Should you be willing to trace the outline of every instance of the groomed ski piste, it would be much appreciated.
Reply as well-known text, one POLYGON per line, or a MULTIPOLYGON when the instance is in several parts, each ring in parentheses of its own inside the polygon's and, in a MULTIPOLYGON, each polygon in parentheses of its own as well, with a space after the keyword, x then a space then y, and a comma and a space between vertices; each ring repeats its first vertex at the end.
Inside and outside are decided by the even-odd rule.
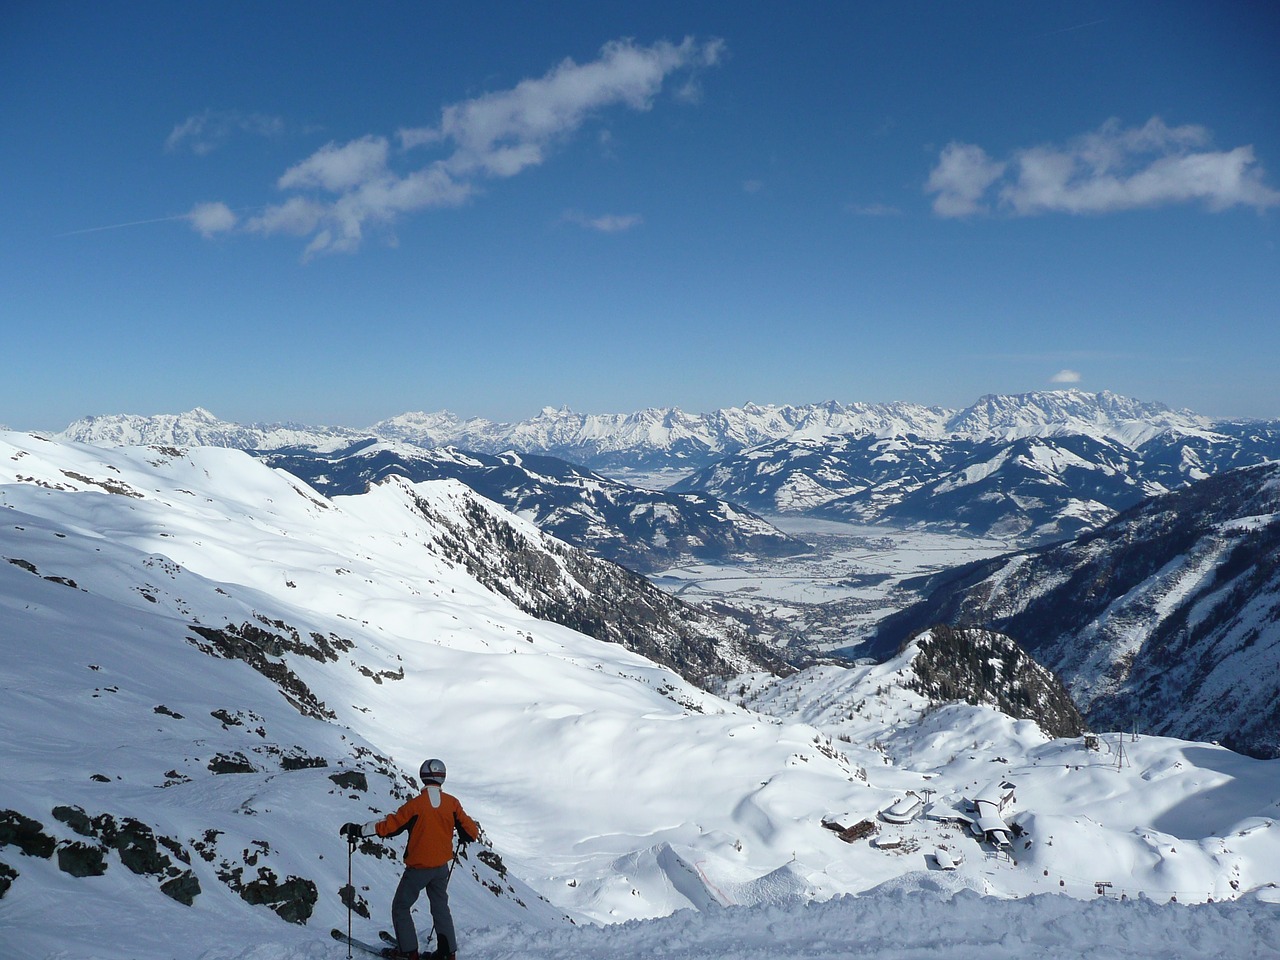
MULTIPOLYGON (((445 542, 479 515, 498 521, 531 557, 544 541, 535 528, 455 484, 382 483, 362 496, 330 499, 238 452, 214 449, 98 448, 10 433, 0 435, 0 812, 10 832, 1 833, 0 957, 28 958, 263 960, 346 957, 327 931, 346 927, 347 851, 337 826, 389 812, 426 755, 449 763, 448 787, 484 827, 486 840, 457 865, 451 891, 463 958, 756 958, 1197 957, 1280 956, 1280 766, 1205 744, 1102 732, 1096 751, 980 706, 932 705, 903 687, 912 651, 880 666, 814 668, 784 680, 748 675, 718 698, 634 653, 527 615, 475 579, 445 542), (982 843, 953 811, 994 779, 1018 785, 1005 819, 1018 828, 1009 850, 982 843), (910 790, 927 796, 934 815, 891 826, 878 816, 910 790), (873 824, 873 835, 847 843, 823 823, 873 824), (28 833, 21 847, 13 825, 33 821, 49 852, 28 833), (940 868, 939 848, 961 855, 954 871, 940 868)), ((354 855, 355 935, 372 942, 385 927, 400 862, 371 848, 354 855)))

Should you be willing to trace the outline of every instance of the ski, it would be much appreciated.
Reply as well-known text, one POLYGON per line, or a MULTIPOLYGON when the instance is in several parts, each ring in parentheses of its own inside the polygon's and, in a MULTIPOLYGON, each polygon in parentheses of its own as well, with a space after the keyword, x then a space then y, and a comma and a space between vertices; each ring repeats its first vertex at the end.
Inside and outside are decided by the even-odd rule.
POLYGON ((330 931, 333 939, 369 954, 379 957, 383 957, 383 948, 362 941, 353 937, 349 937, 344 931, 335 928, 330 931))
MULTIPOLYGON (((379 930, 379 938, 385 943, 394 947, 398 946, 398 942, 393 933, 385 930, 379 930)), ((431 956, 431 952, 422 952, 423 958, 431 956)), ((430 942, 434 934, 434 928, 432 934, 427 936, 427 942, 430 942)))

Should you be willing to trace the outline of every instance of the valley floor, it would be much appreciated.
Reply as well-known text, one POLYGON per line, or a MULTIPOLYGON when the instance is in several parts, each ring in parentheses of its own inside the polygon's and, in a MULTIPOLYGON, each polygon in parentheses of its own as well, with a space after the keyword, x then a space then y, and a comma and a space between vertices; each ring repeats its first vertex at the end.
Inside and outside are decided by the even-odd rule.
POLYGON ((687 564, 650 577, 660 587, 690 602, 717 601, 773 624, 775 642, 793 652, 827 652, 854 645, 880 620, 918 599, 903 581, 1012 551, 1015 546, 1003 540, 943 533, 904 530, 888 526, 870 526, 792 516, 768 516, 770 524, 814 546, 812 552, 791 558, 767 559, 741 564, 687 564))

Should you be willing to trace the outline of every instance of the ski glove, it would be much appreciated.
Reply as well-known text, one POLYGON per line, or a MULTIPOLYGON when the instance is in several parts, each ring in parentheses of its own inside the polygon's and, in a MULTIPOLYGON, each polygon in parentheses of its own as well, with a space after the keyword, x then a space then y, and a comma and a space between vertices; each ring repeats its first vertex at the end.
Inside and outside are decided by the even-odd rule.
POLYGON ((343 824, 339 831, 340 835, 345 837, 353 843, 363 835, 363 831, 361 825, 353 822, 348 822, 343 824))

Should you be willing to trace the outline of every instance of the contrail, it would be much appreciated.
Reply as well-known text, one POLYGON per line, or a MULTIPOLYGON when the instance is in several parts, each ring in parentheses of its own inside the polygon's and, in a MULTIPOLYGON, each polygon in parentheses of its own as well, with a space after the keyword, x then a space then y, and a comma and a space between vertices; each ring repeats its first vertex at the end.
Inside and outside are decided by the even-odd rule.
POLYGON ((190 214, 180 215, 149 219, 96 227, 75 230, 54 235, 54 238, 60 238, 129 227, 133 226, 190 219, 190 214))

